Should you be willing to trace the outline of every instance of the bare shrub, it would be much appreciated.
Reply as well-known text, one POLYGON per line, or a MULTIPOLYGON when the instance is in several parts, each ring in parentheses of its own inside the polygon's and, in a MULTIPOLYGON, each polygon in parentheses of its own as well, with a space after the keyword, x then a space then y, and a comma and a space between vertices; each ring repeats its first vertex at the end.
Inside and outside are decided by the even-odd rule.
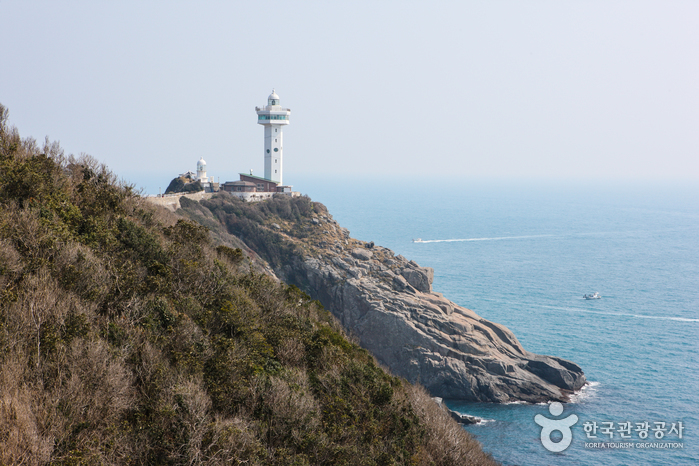
POLYGON ((14 247, 9 241, 0 238, 0 275, 13 274, 20 272, 22 269, 22 260, 20 255, 14 247))
POLYGON ((142 391, 148 392, 151 388, 161 386, 160 380, 163 376, 163 372, 165 360, 161 350, 147 341, 141 340, 133 350, 138 356, 132 356, 132 359, 139 359, 133 367, 137 385, 141 388, 142 391))
POLYGON ((22 138, 19 148, 18 154, 24 155, 26 157, 30 157, 38 155, 40 151, 39 146, 35 138, 31 137, 22 138))
POLYGON ((69 311, 76 308, 77 304, 74 296, 67 294, 60 288, 46 268, 42 268, 35 274, 29 275, 25 280, 23 290, 19 295, 17 301, 11 304, 6 319, 8 329, 14 340, 10 342, 10 347, 16 344, 31 345, 34 365, 38 368, 41 362, 42 342, 47 340, 42 337, 42 332, 45 328, 45 324, 61 325, 69 311))
POLYGON ((211 401, 205 390, 201 381, 183 380, 174 387, 174 393, 178 409, 177 421, 183 428, 186 432, 187 444, 182 446, 184 453, 190 464, 202 464, 204 457, 204 453, 202 450, 204 439, 210 427, 211 418, 209 416, 209 412, 211 408, 211 401))
POLYGON ((12 280, 23 268, 23 263, 20 255, 9 241, 0 238, 0 299, 1 299, 6 288, 12 280))
POLYGON ((181 217, 177 215, 168 209, 160 206, 156 206, 149 202, 144 199, 141 199, 139 206, 148 211, 152 211, 152 219, 153 223, 165 227, 174 225, 181 217))
POLYGON ((37 400, 37 409, 43 430, 50 433, 60 448, 54 457, 55 461, 70 455, 71 450, 82 451, 85 456, 105 460, 122 458, 128 455, 130 445, 122 440, 123 434, 119 431, 120 422, 126 410, 134 405, 134 395, 132 387, 132 376, 125 366, 123 361, 112 356, 106 343, 101 340, 90 341, 79 339, 72 344, 66 356, 64 369, 65 381, 50 392, 45 392, 43 397, 37 400))
POLYGON ((124 326, 133 332, 143 324, 149 313, 147 305, 147 300, 140 296, 133 296, 122 303, 122 309, 121 318, 125 324, 124 326))
POLYGON ((41 151, 42 153, 51 158, 60 165, 63 165, 65 161, 64 151, 61 147, 59 141, 53 141, 52 143, 46 135, 43 147, 41 151))
POLYGON ((30 262, 30 264, 35 266, 52 261, 57 250, 55 237, 45 225, 40 221, 38 212, 32 209, 19 209, 15 204, 8 209, 3 214, 4 218, 0 221, 0 226, 4 228, 11 228, 6 237, 11 240, 16 250, 30 262))
POLYGON ((76 293, 84 299, 99 302, 105 297, 109 290, 110 283, 109 274, 105 268, 101 259, 97 258, 89 248, 77 243, 72 243, 63 247, 58 254, 54 262, 54 268, 57 276, 61 281, 64 287, 76 293))
POLYGON ((307 434, 316 430, 320 424, 319 407, 318 401, 313 395, 309 386, 306 372, 302 370, 290 370, 281 377, 270 377, 262 393, 261 400, 268 414, 267 425, 268 437, 271 441, 271 446, 283 445, 289 437, 293 438, 295 444, 300 445, 307 434))
POLYGON ((228 418, 222 418, 217 416, 206 435, 206 447, 204 451, 205 465, 259 465, 268 464, 264 460, 266 456, 266 450, 259 440, 259 426, 255 423, 240 417, 228 418))
POLYGON ((482 451, 479 443, 472 437, 444 410, 432 399, 427 391, 422 386, 405 384, 408 399, 413 409, 423 423, 429 427, 425 432, 425 441, 420 453, 419 464, 432 464, 449 466, 472 465, 497 465, 491 456, 482 451))
POLYGON ((283 364, 298 367, 304 363, 305 353, 305 348, 303 344, 299 339, 293 338, 284 338, 280 344, 276 351, 276 355, 279 361, 283 364))
POLYGON ((172 330, 173 338, 168 350, 180 366, 192 372, 198 371, 202 369, 203 363, 200 358, 203 356, 210 356, 212 352, 211 348, 206 344, 206 338, 201 329, 191 318, 186 315, 181 314, 179 324, 172 330))
POLYGON ((132 402, 131 375, 124 365, 122 360, 113 357, 106 343, 102 340, 89 341, 85 340, 78 340, 71 345, 68 361, 71 378, 67 387, 66 395, 70 396, 74 393, 84 393, 90 396, 76 405, 89 421, 99 424, 106 422, 111 418, 118 417, 121 412, 130 407, 132 402))
POLYGON ((43 434, 38 424, 32 405, 33 399, 41 392, 30 389, 23 383, 23 376, 27 361, 16 355, 6 358, 0 366, 0 419, 0 464, 20 464, 35 465, 47 463, 53 449, 53 439, 49 436, 43 434))
POLYGON ((118 177, 108 169, 106 165, 87 153, 82 152, 78 157, 72 155, 68 157, 67 162, 68 163, 82 168, 81 172, 85 170, 88 170, 97 176, 91 180, 93 183, 100 182, 105 185, 110 185, 117 186, 121 183, 118 182, 118 177))

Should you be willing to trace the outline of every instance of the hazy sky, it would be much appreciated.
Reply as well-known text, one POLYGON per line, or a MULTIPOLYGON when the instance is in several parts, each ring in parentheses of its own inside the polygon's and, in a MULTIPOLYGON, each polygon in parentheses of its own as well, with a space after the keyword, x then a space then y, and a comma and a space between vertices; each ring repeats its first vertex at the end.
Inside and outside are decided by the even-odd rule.
POLYGON ((272 1, 208 2, 62 1, 0 0, 0 102, 9 108, 11 121, 23 135, 60 141, 67 153, 88 152, 125 178, 143 184, 151 194, 177 174, 192 169, 201 155, 207 160, 210 175, 233 181, 241 171, 263 172, 263 128, 256 124, 255 105, 263 105, 274 87, 283 106, 292 108, 291 124, 284 131, 284 182, 294 184, 294 176, 336 177, 340 175, 369 173, 389 176, 481 178, 488 177, 688 179, 699 181, 699 1, 588 1, 320 2, 272 1))

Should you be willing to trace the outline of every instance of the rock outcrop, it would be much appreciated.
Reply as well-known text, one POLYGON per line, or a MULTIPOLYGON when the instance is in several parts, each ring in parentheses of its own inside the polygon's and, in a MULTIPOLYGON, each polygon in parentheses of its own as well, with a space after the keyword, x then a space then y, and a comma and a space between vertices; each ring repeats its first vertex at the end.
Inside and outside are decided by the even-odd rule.
POLYGON ((320 214, 294 222, 277 220, 259 225, 259 237, 274 232, 277 242, 286 244, 296 252, 274 265, 276 275, 287 283, 296 285, 317 299, 341 321, 347 332, 356 337, 362 345, 395 374, 425 386, 434 396, 471 401, 504 402, 523 401, 530 402, 567 401, 572 392, 581 388, 586 380, 581 368, 573 363, 556 357, 539 355, 525 350, 511 331, 504 326, 485 320, 472 311, 457 305, 432 290, 433 270, 419 265, 385 248, 350 238, 349 231, 339 226, 329 214, 320 214))
POLYGON ((444 403, 442 398, 438 397, 432 397, 433 401, 442 409, 448 413, 455 421, 461 424, 468 425, 477 424, 483 420, 478 417, 466 414, 463 414, 456 411, 452 410, 444 403))
MULTIPOLYGON (((394 259, 385 261, 375 258, 360 263, 350 254, 321 254, 320 257, 307 257, 293 264, 288 264, 276 272, 282 279, 304 289, 321 302, 342 322, 347 331, 357 337, 361 345, 373 353, 378 360, 396 374, 423 385, 436 397, 474 401, 510 402, 515 401, 539 402, 550 400, 566 401, 571 392, 581 388, 586 381, 582 371, 576 364, 554 357, 538 355, 525 350, 509 329, 480 317, 472 311, 455 304, 438 293, 432 292, 428 272, 416 265, 394 259)), ((392 254, 384 249, 385 257, 392 254)))

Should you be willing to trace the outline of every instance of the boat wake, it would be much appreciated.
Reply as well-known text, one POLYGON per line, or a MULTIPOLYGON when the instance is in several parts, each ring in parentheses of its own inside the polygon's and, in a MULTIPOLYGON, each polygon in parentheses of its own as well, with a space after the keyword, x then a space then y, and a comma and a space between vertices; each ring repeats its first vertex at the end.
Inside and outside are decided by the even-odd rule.
POLYGON ((629 317, 636 318, 648 319, 665 320, 683 322, 699 322, 699 319, 693 318, 689 318, 669 316, 642 315, 623 313, 606 312, 596 311, 574 308, 561 308, 568 311, 569 311, 609 316, 629 317))
POLYGON ((419 239, 412 242, 419 243, 433 243, 456 242, 463 242, 486 241, 495 241, 504 240, 523 239, 538 238, 549 237, 553 237, 556 235, 528 235, 524 236, 517 236, 495 237, 472 238, 450 239, 422 240, 419 239))
POLYGON ((641 233, 663 233, 675 231, 678 229, 659 229, 657 230, 640 230, 618 231, 583 232, 560 235, 549 234, 533 235, 511 236, 492 237, 472 238, 443 239, 423 240, 421 238, 413 239, 413 243, 437 243, 460 242, 492 241, 526 239, 543 238, 550 238, 555 237, 559 238, 568 237, 605 236, 613 236, 634 234, 641 233))
MULTIPOLYGON (((598 311, 574 307, 554 306, 543 304, 530 304, 529 306, 533 308, 539 308, 579 313, 593 314, 605 316, 614 317, 649 319, 663 320, 681 322, 690 322, 695 323, 699 322, 699 318, 689 318, 673 316, 645 315, 603 311, 598 311)), ((504 300, 498 300, 494 299, 489 301, 516 306, 521 306, 521 302, 516 302, 504 300)))

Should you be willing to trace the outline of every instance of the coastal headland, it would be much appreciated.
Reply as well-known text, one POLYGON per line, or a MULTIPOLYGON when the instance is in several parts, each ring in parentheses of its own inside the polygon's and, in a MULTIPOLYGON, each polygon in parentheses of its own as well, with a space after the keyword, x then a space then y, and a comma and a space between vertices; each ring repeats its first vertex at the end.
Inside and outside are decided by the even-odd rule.
POLYGON ((338 224, 322 204, 314 202, 312 211, 300 212, 299 203, 281 195, 262 203, 247 203, 224 193, 211 199, 198 202, 182 199, 183 214, 216 230, 216 222, 246 243, 250 250, 263 259, 281 280, 297 286, 318 300, 340 320, 347 332, 395 374, 425 386, 433 396, 478 402, 524 402, 567 401, 573 392, 582 388, 587 380, 578 364, 560 358, 535 354, 524 349, 512 332, 504 326, 485 320, 472 311, 450 301, 432 290, 433 270, 419 265, 383 247, 351 238, 349 231, 338 224))

